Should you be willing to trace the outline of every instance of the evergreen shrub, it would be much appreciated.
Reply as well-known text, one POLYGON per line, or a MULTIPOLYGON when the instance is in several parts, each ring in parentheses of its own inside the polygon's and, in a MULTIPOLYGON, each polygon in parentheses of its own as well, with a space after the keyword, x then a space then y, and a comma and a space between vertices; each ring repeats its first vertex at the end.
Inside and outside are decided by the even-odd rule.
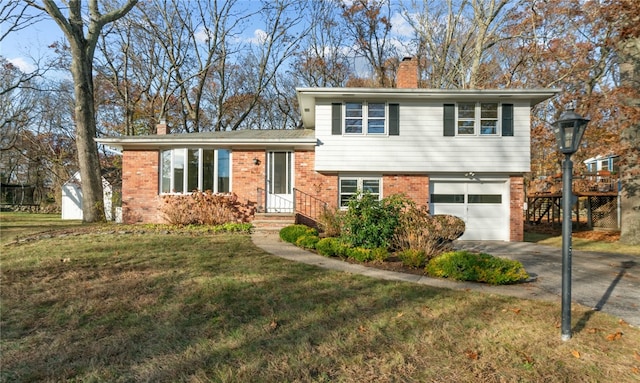
POLYGON ((295 244, 298 239, 299 238, 305 235, 317 236, 318 234, 316 229, 300 224, 293 224, 295 225, 290 225, 281 229, 279 233, 280 238, 284 241, 290 243, 295 244))
POLYGON ((475 253, 467 251, 452 251, 440 255, 430 260, 424 270, 431 276, 454 279, 456 280, 482 282, 494 285, 500 285, 517 283, 527 279, 529 276, 520 262, 515 260, 510 260, 502 258, 498 258, 486 253, 475 253))

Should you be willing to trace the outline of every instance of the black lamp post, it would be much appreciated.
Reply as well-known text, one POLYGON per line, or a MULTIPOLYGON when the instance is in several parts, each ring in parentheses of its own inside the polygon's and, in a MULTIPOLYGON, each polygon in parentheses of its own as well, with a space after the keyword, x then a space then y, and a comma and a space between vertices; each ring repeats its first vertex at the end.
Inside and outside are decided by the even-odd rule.
POLYGON ((572 174, 573 164, 571 160, 571 155, 577 151, 581 140, 589 120, 584 118, 572 110, 564 112, 561 116, 559 120, 553 123, 553 130, 556 137, 559 150, 566 156, 563 162, 562 211, 563 216, 562 227, 562 308, 561 337, 564 342, 571 338, 571 260, 572 246, 571 242, 572 228, 572 216, 571 214, 573 198, 572 185, 572 174))

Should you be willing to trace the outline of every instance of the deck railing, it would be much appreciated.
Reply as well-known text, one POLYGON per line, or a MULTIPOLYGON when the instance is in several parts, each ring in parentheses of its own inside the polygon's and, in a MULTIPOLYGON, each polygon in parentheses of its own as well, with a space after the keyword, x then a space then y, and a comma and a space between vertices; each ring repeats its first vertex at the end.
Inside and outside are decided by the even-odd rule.
MULTIPOLYGON (((619 174, 607 171, 592 172, 579 174, 574 174, 573 179, 572 189, 574 193, 601 193, 614 194, 618 191, 619 185, 619 174)), ((556 175, 534 180, 528 186, 528 195, 551 194, 558 194, 562 192, 562 174, 556 174, 556 175)))

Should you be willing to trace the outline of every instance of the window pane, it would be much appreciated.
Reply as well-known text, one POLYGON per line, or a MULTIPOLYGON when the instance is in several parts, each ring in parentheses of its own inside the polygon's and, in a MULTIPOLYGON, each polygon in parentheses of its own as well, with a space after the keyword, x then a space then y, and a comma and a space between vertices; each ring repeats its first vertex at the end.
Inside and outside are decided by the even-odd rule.
POLYGON ((481 118, 497 119, 498 117, 498 104, 496 103, 482 103, 481 106, 481 118))
POLYGON ((494 204, 498 204, 502 203, 502 195, 481 195, 469 194, 468 197, 468 203, 474 203, 478 204, 485 203, 494 204))
POLYGON ((352 117, 362 117, 362 103, 346 103, 346 116, 347 118, 352 117))
POLYGON ((384 126, 385 122, 384 119, 369 119, 368 122, 368 133, 384 133, 384 126))
POLYGON ((342 179, 341 182, 341 193, 350 193, 355 194, 357 191, 357 180, 353 179, 342 179))
POLYGON ((368 106, 368 116, 371 118, 384 118, 385 116, 385 104, 383 103, 369 103, 368 106))
POLYGON ((458 121, 458 134, 474 134, 474 130, 475 122, 473 121, 466 121, 462 120, 464 121, 458 121))
POLYGON ((464 203, 464 194, 431 194, 431 203, 464 203))
POLYGON ((188 167, 187 180, 188 178, 187 192, 191 192, 198 189, 199 187, 198 181, 199 177, 199 149, 188 149, 188 167))
POLYGON ((379 180, 363 180, 362 188, 363 192, 368 192, 374 194, 379 194, 379 180))
POLYGON ((467 118, 474 119, 475 117, 475 103, 462 103, 458 104, 458 118, 460 119, 467 118))
POLYGON ((271 165, 273 170, 272 173, 272 186, 271 184, 273 194, 288 194, 289 192, 288 186, 287 165, 287 152, 273 152, 272 157, 273 162, 271 165))
POLYGON ((162 176, 161 185, 161 193, 169 193, 171 190, 171 150, 162 151, 161 158, 161 172, 162 176))
POLYGON ((203 191, 209 190, 213 192, 214 190, 214 177, 215 161, 214 150, 203 150, 203 191))
POLYGON ((173 163, 173 175, 174 187, 172 191, 178 193, 184 193, 184 179, 185 157, 185 149, 178 149, 173 151, 174 156, 173 163))
POLYGON ((226 193, 230 192, 230 150, 220 149, 218 152, 218 187, 216 192, 221 193, 226 193))
POLYGON ((360 119, 346 119, 345 124, 345 132, 348 133, 362 133, 362 120, 360 119))
POLYGON ((481 134, 486 135, 496 134, 497 132, 497 121, 495 120, 483 120, 481 123, 481 134))

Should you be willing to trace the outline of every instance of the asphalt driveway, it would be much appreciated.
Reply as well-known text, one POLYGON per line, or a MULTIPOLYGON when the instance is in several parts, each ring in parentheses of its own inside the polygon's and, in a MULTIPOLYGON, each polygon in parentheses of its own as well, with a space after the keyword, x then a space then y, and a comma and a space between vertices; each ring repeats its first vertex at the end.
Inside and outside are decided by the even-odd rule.
MULTIPOLYGON (((640 257, 631 255, 623 255, 608 253, 579 251, 573 250, 572 255, 572 278, 571 295, 573 301, 592 308, 597 311, 604 311, 623 319, 635 327, 640 327, 640 257)), ((532 284, 542 292, 554 295, 560 300, 562 292, 561 284, 562 272, 562 250, 557 248, 525 242, 477 241, 457 241, 456 247, 486 252, 493 255, 517 260, 521 262, 529 274, 537 279, 532 284)))

